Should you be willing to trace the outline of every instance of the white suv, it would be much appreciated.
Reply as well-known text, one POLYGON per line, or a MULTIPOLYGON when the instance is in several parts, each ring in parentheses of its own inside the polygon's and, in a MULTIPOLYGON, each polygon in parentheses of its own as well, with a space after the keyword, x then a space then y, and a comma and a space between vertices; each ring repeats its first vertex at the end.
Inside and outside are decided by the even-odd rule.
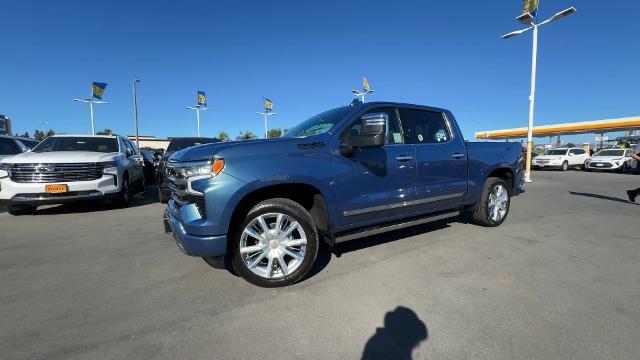
POLYGON ((556 148, 554 149, 548 149, 542 154, 532 159, 531 167, 540 168, 557 168, 565 171, 572 167, 584 168, 586 162, 590 156, 583 148, 556 148))
POLYGON ((10 213, 15 215, 34 212, 38 205, 63 203, 71 201, 108 198, 114 200, 121 206, 127 206, 132 189, 143 191, 144 185, 143 158, 135 145, 126 138, 119 136, 55 135, 44 140, 31 151, 0 160, 0 202, 7 204, 10 213))

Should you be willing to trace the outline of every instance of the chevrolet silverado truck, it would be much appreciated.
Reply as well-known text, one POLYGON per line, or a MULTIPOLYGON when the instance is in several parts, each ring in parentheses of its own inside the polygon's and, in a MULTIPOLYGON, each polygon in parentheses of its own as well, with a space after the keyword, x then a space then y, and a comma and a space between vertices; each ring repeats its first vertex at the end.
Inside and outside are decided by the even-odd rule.
POLYGON ((523 164, 520 143, 469 143, 465 141, 452 113, 440 108, 389 102, 357 103, 320 113, 292 128, 279 138, 207 144, 176 152, 168 161, 167 172, 172 192, 164 217, 164 230, 172 235, 179 248, 188 255, 201 257, 214 267, 232 267, 243 278, 256 285, 266 287, 286 286, 302 279, 315 262, 320 240, 332 246, 353 239, 468 213, 477 224, 490 227, 501 225, 509 213, 511 197, 520 193, 523 185, 523 164))
POLYGON ((131 193, 136 190, 143 191, 145 187, 142 158, 136 146, 125 137, 112 135, 54 135, 44 140, 28 152, 8 157, 0 160, 0 203, 8 204, 8 210, 13 216, 33 213, 39 205, 55 204, 84 200, 109 199, 124 207, 128 205, 131 193))

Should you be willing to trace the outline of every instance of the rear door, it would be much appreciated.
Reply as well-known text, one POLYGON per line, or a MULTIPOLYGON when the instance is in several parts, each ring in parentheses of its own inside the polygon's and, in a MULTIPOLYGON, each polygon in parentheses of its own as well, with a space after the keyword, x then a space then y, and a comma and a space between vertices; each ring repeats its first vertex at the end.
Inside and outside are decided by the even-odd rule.
POLYGON ((334 152, 333 165, 340 223, 337 230, 341 231, 349 228, 393 219, 401 216, 406 212, 405 203, 415 199, 415 157, 413 145, 404 143, 404 137, 398 121, 398 114, 395 107, 379 107, 359 115, 340 135, 339 142, 343 144, 347 137, 359 134, 362 116, 375 113, 384 113, 388 119, 386 142, 384 146, 372 148, 359 148, 355 154, 343 155, 338 150, 334 152))
POLYGON ((416 187, 417 206, 423 211, 430 212, 457 207, 463 199, 467 189, 467 161, 466 147, 462 138, 455 130, 444 112, 415 108, 398 108, 404 136, 404 142, 415 146, 417 174, 416 187))

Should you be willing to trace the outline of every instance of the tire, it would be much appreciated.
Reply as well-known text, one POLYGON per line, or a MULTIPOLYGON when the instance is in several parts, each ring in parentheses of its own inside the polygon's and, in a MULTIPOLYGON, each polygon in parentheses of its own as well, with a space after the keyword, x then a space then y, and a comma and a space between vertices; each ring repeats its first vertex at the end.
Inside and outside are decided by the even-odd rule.
POLYGON ((8 209, 9 214, 16 216, 33 214, 36 210, 38 206, 28 205, 10 205, 9 204, 8 209))
POLYGON ((169 199, 170 196, 164 192, 159 188, 158 191, 159 201, 164 204, 168 203, 169 199))
POLYGON ((562 165, 561 166, 561 170, 563 171, 567 171, 569 167, 569 165, 567 161, 564 161, 562 165))
POLYGON ((500 225, 504 222, 508 215, 510 207, 510 199, 511 197, 509 187, 505 181, 499 178, 492 177, 487 179, 478 205, 472 215, 473 220, 476 224, 487 227, 495 227, 500 225), (498 187, 502 187, 505 195, 498 195, 501 197, 506 197, 502 202, 502 207, 504 207, 504 213, 500 216, 494 218, 495 214, 493 213, 492 200, 498 192, 498 187))
POLYGON ((123 181, 121 190, 117 197, 116 201, 116 205, 119 207, 128 207, 131 193, 130 192, 129 179, 126 175, 123 177, 123 181))
POLYGON ((233 235, 233 257, 232 264, 235 271, 248 282, 261 287, 278 287, 291 285, 302 279, 312 267, 316 259, 319 245, 317 228, 310 214, 299 204, 288 199, 275 198, 260 202, 250 210, 238 227, 233 235), (280 225, 279 231, 274 231, 280 218, 280 225), (267 226, 267 230, 260 224, 261 220, 267 226), (288 247, 284 242, 293 244, 288 247), (257 236, 249 235, 250 231, 257 236))

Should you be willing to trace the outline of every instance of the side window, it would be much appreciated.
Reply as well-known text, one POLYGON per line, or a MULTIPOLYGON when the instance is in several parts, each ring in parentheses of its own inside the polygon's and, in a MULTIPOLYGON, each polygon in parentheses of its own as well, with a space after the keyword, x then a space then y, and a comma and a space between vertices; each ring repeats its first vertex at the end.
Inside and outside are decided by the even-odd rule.
POLYGON ((127 139, 124 140, 127 142, 129 148, 132 150, 133 154, 138 154, 139 152, 135 144, 134 143, 127 139))
POLYGON ((578 155, 582 155, 586 153, 585 152, 583 149, 580 149, 576 150, 576 152, 578 155))
POLYGON ((447 125, 444 115, 438 112, 409 109, 399 109, 401 123, 404 134, 404 142, 410 144, 441 143, 448 142, 451 138, 451 134, 447 125))
POLYGON ((14 155, 18 153, 18 151, 15 145, 11 139, 5 138, 0 138, 0 155, 14 155))
POLYGON ((119 143, 120 147, 120 152, 122 153, 126 153, 126 150, 128 146, 126 144, 122 138, 118 138, 119 143))
POLYGON ((570 149, 569 152, 569 154, 573 154, 576 155, 580 154, 579 151, 580 150, 574 149, 570 149))
MULTIPOLYGON (((398 120, 397 113, 395 108, 379 108, 367 112, 366 114, 383 113, 387 114, 389 121, 387 132, 386 144, 390 145, 393 144, 403 144, 404 140, 398 120)), ((348 136, 355 136, 360 134, 361 124, 362 120, 358 119, 342 134, 341 141, 348 136)))

